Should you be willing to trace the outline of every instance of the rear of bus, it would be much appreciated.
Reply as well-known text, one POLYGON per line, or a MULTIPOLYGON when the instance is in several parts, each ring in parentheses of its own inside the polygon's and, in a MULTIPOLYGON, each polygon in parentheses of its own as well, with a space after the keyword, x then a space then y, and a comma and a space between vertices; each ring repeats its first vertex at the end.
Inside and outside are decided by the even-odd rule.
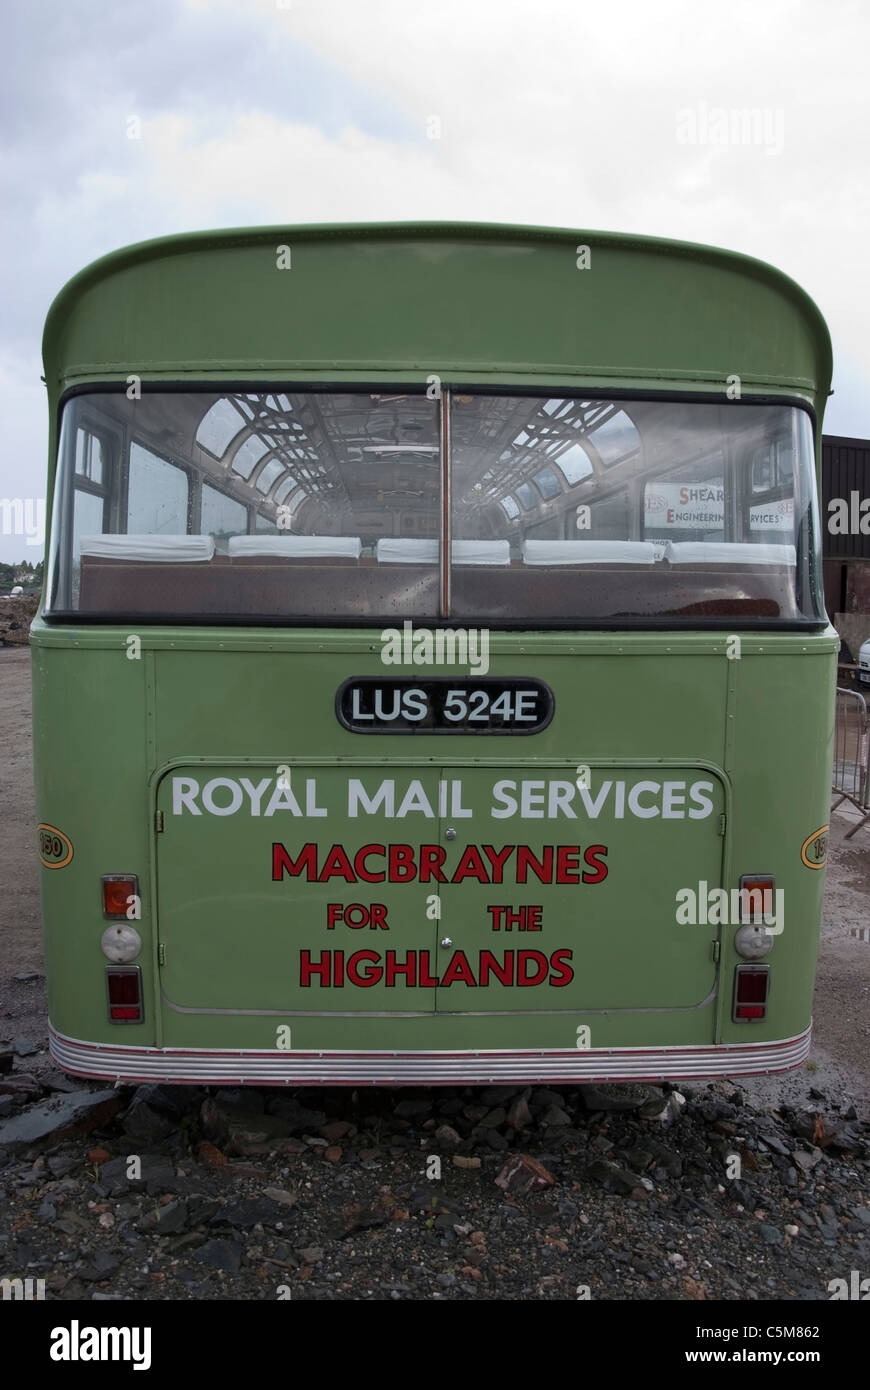
POLYGON ((824 876, 837 642, 821 603, 816 461, 831 365, 828 335, 815 305, 786 277, 754 260, 705 248, 610 235, 448 225, 277 229, 173 237, 106 256, 71 281, 51 307, 44 345, 51 414, 49 580, 32 636, 40 852, 52 1055, 68 1072, 114 1078, 297 1085, 656 1079, 778 1071, 806 1058, 824 876))

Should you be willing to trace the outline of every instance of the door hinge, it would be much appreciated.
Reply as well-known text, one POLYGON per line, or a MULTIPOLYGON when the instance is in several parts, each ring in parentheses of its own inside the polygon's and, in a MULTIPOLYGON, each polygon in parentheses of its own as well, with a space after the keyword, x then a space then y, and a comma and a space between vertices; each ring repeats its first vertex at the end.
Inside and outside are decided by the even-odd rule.
POLYGON ((160 833, 164 831, 164 813, 161 809, 155 812, 155 832, 160 833))
POLYGON ((723 812, 719 817, 719 821, 718 832, 720 836, 724 836, 726 832, 726 816, 723 812))
POLYGON ((713 962, 719 963, 720 958, 720 942, 718 939, 711 942, 711 955, 713 962))
POLYGON ((158 943, 158 964, 161 966, 165 965, 166 958, 165 953, 165 944, 161 942, 162 943, 158 943))

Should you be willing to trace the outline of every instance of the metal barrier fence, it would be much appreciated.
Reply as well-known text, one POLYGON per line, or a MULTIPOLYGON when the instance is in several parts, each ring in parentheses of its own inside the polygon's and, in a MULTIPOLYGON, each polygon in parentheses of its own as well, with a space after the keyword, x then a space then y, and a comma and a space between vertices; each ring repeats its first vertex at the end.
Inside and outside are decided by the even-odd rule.
POLYGON ((870 725, 865 697, 858 692, 837 687, 836 701, 833 780, 833 794, 839 798, 832 805, 832 810, 848 799, 862 814, 862 818, 844 837, 849 840, 870 818, 870 725))

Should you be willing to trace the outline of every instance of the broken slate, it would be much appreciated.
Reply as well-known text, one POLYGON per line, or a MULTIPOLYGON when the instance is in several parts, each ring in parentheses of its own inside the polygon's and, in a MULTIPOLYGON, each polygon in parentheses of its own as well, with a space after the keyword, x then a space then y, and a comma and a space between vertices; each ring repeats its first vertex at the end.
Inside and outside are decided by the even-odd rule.
POLYGON ((116 1090, 109 1089, 97 1091, 79 1091, 63 1095, 59 1094, 0 1123, 0 1148, 12 1152, 62 1140, 86 1133, 113 1118, 120 1108, 121 1098, 116 1090))

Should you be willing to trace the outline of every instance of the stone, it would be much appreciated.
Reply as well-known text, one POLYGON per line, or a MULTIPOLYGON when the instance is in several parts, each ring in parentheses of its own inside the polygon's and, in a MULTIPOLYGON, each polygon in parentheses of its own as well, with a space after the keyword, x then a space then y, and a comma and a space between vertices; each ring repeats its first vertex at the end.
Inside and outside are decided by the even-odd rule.
POLYGON ((539 1161, 529 1155, 521 1153, 512 1155, 506 1162, 495 1179, 495 1183, 504 1191, 519 1192, 539 1191, 555 1185, 555 1178, 539 1161))
POLYGON ((637 1172, 641 1173, 648 1169, 654 1162, 655 1156, 652 1150, 639 1145, 634 1147, 628 1152, 627 1161, 637 1172))
POLYGON ((43 1089, 49 1092, 71 1093, 81 1088, 81 1080, 67 1075, 57 1070, 52 1070, 40 1073, 40 1082, 43 1089))
POLYGON ((663 1128, 669 1128, 679 1120, 686 1105, 686 1099, 681 1093, 674 1091, 668 1095, 665 1104, 661 1110, 656 1110, 657 1102, 652 1100, 640 1108, 640 1117, 658 1120, 663 1128))
POLYGON ((792 1151, 786 1145, 777 1135, 767 1131, 760 1131, 758 1135, 758 1139, 766 1148, 772 1152, 785 1157, 789 1157, 792 1151))
POLYGON ((323 1260, 324 1256, 323 1248, 315 1246, 300 1248, 296 1252, 304 1264, 313 1266, 323 1260))
POLYGON ((213 1239, 206 1242, 192 1253, 192 1258, 212 1268, 225 1271, 232 1274, 238 1273, 241 1265, 242 1249, 241 1242, 228 1239, 213 1239))
POLYGON ((264 1189, 263 1196, 269 1200, 285 1206, 289 1208, 295 1205, 298 1200, 297 1196, 283 1189, 272 1187, 264 1189))
POLYGON ((449 1125, 442 1123, 434 1132, 433 1138, 435 1142, 445 1147, 457 1147, 461 1141, 461 1137, 457 1131, 449 1125))
POLYGON ((621 1195, 631 1195, 644 1192, 643 1180, 633 1173, 614 1162, 602 1159, 597 1160, 587 1167, 586 1175, 599 1183, 607 1189, 621 1195))
POLYGON ((188 1198, 188 1217, 190 1226, 201 1226, 209 1223, 221 1207, 217 1199, 202 1193, 195 1193, 188 1198))
POLYGON ((399 1117, 411 1120, 430 1115, 432 1110, 432 1100, 405 1100, 398 1103, 394 1108, 394 1113, 399 1117))
POLYGON ((119 1259, 107 1252, 99 1251, 93 1257, 79 1272, 79 1277, 89 1282, 100 1282, 105 1280, 119 1268, 119 1259))
MULTIPOLYGON (((480 1098, 483 1103, 490 1106, 502 1105, 517 1095, 523 1088, 515 1084, 514 1085, 494 1086, 485 1088, 481 1093, 480 1098)), ((526 1087, 526 1095, 531 1093, 526 1087)))
POLYGON ((799 1170, 805 1174, 809 1174, 816 1167, 823 1157, 822 1151, 818 1148, 814 1148, 808 1152, 803 1150, 795 1150, 791 1155, 792 1161, 799 1170))
POLYGON ((496 1128, 504 1124, 507 1118, 506 1113, 503 1107, 495 1107, 484 1114, 484 1115, 478 1122, 481 1129, 496 1128))
POLYGON ((12 1049, 17 1056, 22 1057, 32 1056, 38 1054, 40 1050, 39 1045, 29 1038, 22 1035, 14 1039, 12 1045, 12 1049))
POLYGON ((14 974, 13 979, 19 983, 28 983, 38 980, 43 977, 37 972, 32 971, 24 971, 14 974))
POLYGON ((473 1104, 465 1105, 462 1111, 462 1116, 473 1125, 477 1125, 484 1115, 488 1113, 488 1108, 483 1106, 473 1104))
POLYGON ((0 1077, 0 1095, 7 1094, 20 1098, 37 1097, 43 1093, 41 1085, 34 1076, 24 1073, 15 1073, 0 1077))
POLYGON ((174 1123, 165 1115, 159 1112, 146 1102, 135 1100, 123 1118, 122 1125, 125 1134, 137 1140, 143 1140, 147 1142, 159 1142, 169 1136, 175 1128, 174 1123))
POLYGON ((47 1163, 49 1170, 54 1177, 59 1179, 64 1177, 71 1171, 79 1165, 79 1160, 70 1156, 58 1155, 54 1155, 48 1158, 47 1163))
POLYGON ((156 1227, 157 1235, 176 1234, 184 1230, 188 1223, 188 1203, 183 1200, 175 1200, 160 1208, 156 1227))
POLYGON ((464 1102, 459 1096, 451 1096, 448 1100, 442 1101, 438 1104, 438 1114, 452 1118, 462 1113, 464 1102))
POLYGON ((453 1165, 459 1168, 467 1170, 475 1170, 481 1168, 481 1159, 475 1156, 458 1154, 454 1154, 452 1159, 453 1165))
POLYGON ((14 1099, 12 1095, 0 1095, 0 1119, 4 1118, 12 1113, 14 1106, 14 1099))
POLYGON ((767 1223, 760 1223, 759 1228, 759 1232, 763 1241, 766 1245, 773 1246, 782 1245, 784 1240, 782 1232, 777 1228, 767 1223))
POLYGON ((558 1106, 553 1105, 549 1107, 543 1115, 540 1122, 543 1127, 570 1126, 572 1122, 572 1118, 565 1110, 558 1106))
POLYGON ((241 1229, 249 1229, 256 1225, 272 1226, 283 1223, 287 1217, 286 1206, 265 1197, 243 1198, 229 1203, 212 1217, 211 1225, 225 1224, 241 1229))
POLYGON ((832 1132, 827 1136, 827 1146, 836 1153, 848 1154, 857 1151, 862 1145, 861 1137, 853 1124, 844 1124, 836 1126, 832 1132))
POLYGON ((670 1176, 675 1177, 681 1176, 683 1169, 683 1161, 679 1154, 660 1143, 650 1142, 649 1146, 655 1167, 661 1169, 670 1176))
POLYGON ((267 1106, 269 1114, 284 1121, 285 1132, 291 1134, 301 1130, 314 1131, 328 1121, 325 1112, 309 1110, 291 1096, 279 1095, 270 1099, 267 1106))
POLYGON ((533 1125, 533 1118, 528 1103, 529 1097, 531 1093, 530 1088, 526 1088, 514 1098, 507 1112, 507 1124, 515 1132, 533 1125))
POLYGON ((102 1165, 99 1174, 100 1186, 107 1195, 114 1196, 146 1192, 151 1195, 177 1189, 178 1183, 173 1164, 165 1155, 138 1155, 141 1167, 141 1178, 128 1178, 128 1156, 118 1157, 102 1165))
POLYGON ((537 1109, 545 1109, 551 1105, 564 1106, 564 1098, 560 1093, 544 1088, 539 1088, 534 1091, 531 1096, 531 1105, 537 1109))
POLYGON ((336 1120, 328 1123, 320 1128, 319 1133, 320 1137, 328 1141, 328 1143, 333 1144, 346 1137, 354 1127, 350 1122, 344 1121, 336 1120))
POLYGON ((240 1111, 246 1114, 255 1113, 263 1113, 265 1109, 265 1102, 263 1097, 257 1090, 245 1088, 222 1088, 215 1093, 213 1103, 225 1111, 240 1111))
POLYGON ((121 1097, 114 1089, 93 1091, 77 1091, 64 1095, 56 1095, 0 1123, 0 1148, 13 1153, 25 1148, 34 1148, 84 1134, 112 1119, 120 1109, 121 1097))
POLYGON ((341 1147, 336 1145, 331 1145, 323 1151, 323 1156, 326 1161, 333 1164, 339 1163, 342 1157, 343 1151, 341 1147))
POLYGON ((88 1231, 87 1223, 82 1220, 78 1215, 72 1213, 68 1216, 57 1219, 54 1224, 57 1229, 72 1238, 76 1238, 88 1231))
POLYGON ((639 1109, 652 1101, 659 1101, 659 1110, 666 1106, 666 1098, 654 1088, 648 1085, 632 1083, 608 1083, 606 1084, 583 1084, 578 1088, 587 1111, 602 1111, 618 1113, 625 1113, 639 1109))
POLYGON ((484 1131, 484 1138, 489 1147, 497 1151, 502 1151, 506 1150, 510 1147, 508 1139, 502 1135, 495 1128, 491 1128, 484 1131))
POLYGON ((228 1123, 226 1117, 213 1098, 208 1097, 201 1103, 199 1119, 202 1133, 210 1139, 221 1141, 225 1139, 228 1132, 228 1123))

